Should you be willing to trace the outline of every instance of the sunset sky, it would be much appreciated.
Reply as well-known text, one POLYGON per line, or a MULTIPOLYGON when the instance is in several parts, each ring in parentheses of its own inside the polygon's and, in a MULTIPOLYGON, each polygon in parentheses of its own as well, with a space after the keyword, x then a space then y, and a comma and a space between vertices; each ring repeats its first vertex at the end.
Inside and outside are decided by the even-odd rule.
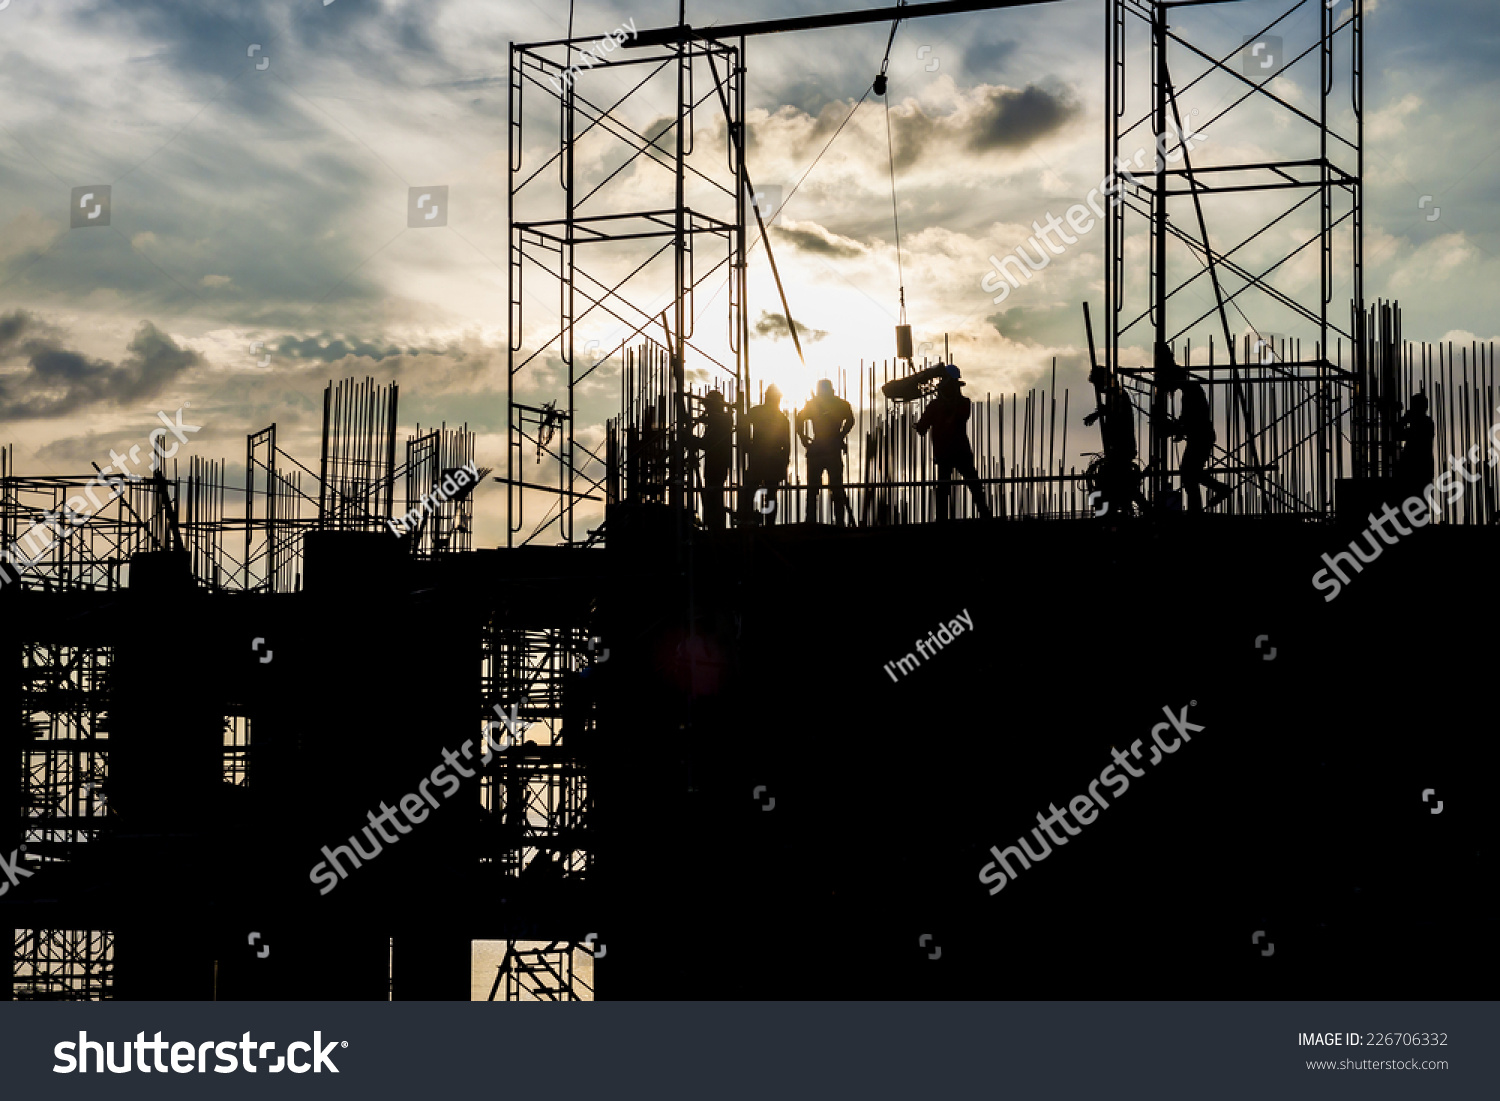
MULTIPOLYGON (((317 457, 321 387, 348 374, 401 384, 401 434, 445 420, 477 431, 477 463, 503 471, 506 367, 506 165, 508 44, 564 36, 567 5, 528 0, 238 0, 234 2, 13 0, 0 13, 0 166, 0 444, 12 442, 24 473, 80 474, 118 448, 144 442, 157 412, 189 403, 201 430, 188 453, 242 462, 245 433, 277 421, 283 447, 310 465, 317 457), (408 187, 448 187, 447 226, 407 229, 408 187), (110 184, 109 227, 69 228, 75 187, 110 184)), ((1033 223, 1081 201, 1102 176, 1102 0, 1065 2, 903 23, 891 54, 891 101, 908 312, 919 343, 949 338, 973 396, 1036 386, 1058 356, 1060 382, 1081 389, 1088 359, 1079 303, 1102 300, 1103 231, 1097 228, 997 307, 981 286, 991 256, 1025 244, 1033 223)), ((1492 0, 1366 0, 1366 298, 1399 297, 1409 338, 1493 339, 1492 293, 1500 273, 1500 95, 1495 95, 1500 14, 1492 0)), ((789 203, 771 237, 797 320, 807 326, 811 377, 894 353, 897 285, 884 109, 872 95, 789 203)), ((791 188, 877 73, 890 24, 873 25, 751 39, 746 99, 756 183, 791 188)), ((750 266, 753 359, 765 376, 794 379, 762 248, 750 266)), ((699 0, 688 7, 694 25, 872 6, 861 3, 699 0)), ((1237 43, 1289 5, 1249 0, 1193 10, 1194 25, 1218 43, 1237 43)), ((676 2, 578 3, 576 31, 602 34, 631 19, 642 30, 676 22, 676 2)), ((1287 152, 1273 122, 1262 131, 1208 128, 1202 160, 1287 152)), ((504 542, 504 491, 493 484, 476 496, 478 547, 504 542)), ((606 371, 580 414, 579 438, 597 443, 617 390, 606 371)), ((646 98, 626 113, 643 130, 672 107, 646 98)), ((1316 92, 1289 75, 1278 90, 1307 108, 1316 92)), ((1317 288, 1314 264, 1287 272, 1290 287, 1317 288)), ((723 120, 705 106, 696 123, 707 141, 723 120)), ((526 400, 551 398, 543 371, 526 400)))

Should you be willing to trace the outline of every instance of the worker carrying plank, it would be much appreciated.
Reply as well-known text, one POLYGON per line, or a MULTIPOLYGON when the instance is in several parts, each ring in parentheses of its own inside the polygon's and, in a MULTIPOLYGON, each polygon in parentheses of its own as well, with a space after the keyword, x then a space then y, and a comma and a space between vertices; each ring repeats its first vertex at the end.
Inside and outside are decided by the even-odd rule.
POLYGON ((846 513, 852 514, 843 486, 843 453, 846 437, 856 423, 851 405, 835 394, 830 379, 818 381, 816 395, 796 414, 796 432, 806 450, 807 468, 807 490, 804 522, 813 523, 824 472, 827 473, 836 521, 840 526, 844 526, 846 513), (810 439, 806 431, 808 425, 812 426, 813 434, 810 439))
POLYGON ((938 384, 936 394, 914 426, 919 435, 926 435, 930 430, 932 449, 937 468, 937 520, 944 521, 950 519, 952 487, 952 475, 957 471, 970 493, 976 513, 983 518, 990 519, 991 513, 979 481, 967 428, 973 403, 960 392, 964 384, 957 366, 950 363, 938 384))

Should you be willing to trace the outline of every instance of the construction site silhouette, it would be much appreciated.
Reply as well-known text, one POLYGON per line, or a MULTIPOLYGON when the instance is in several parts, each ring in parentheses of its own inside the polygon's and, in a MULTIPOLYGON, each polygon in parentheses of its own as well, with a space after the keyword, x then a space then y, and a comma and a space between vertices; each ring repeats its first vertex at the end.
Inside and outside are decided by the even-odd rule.
MULTIPOLYGON (((1493 971, 1485 784, 1499 765, 1494 739, 1456 708, 1488 680, 1486 567, 1497 551, 1495 347, 1407 343, 1395 303, 1364 303, 1356 135, 1254 86, 1322 139, 1320 154, 1238 165, 1162 156, 1105 215, 1105 304, 1078 310, 1078 399, 1040 362, 1025 393, 985 393, 965 356, 916 353, 902 289, 895 355, 807 367, 801 393, 750 367, 748 267, 758 243, 777 272, 745 151, 745 37, 893 18, 882 12, 643 31, 584 71, 573 65, 589 37, 512 46, 507 454, 483 454, 469 425, 400 431, 399 388, 366 378, 328 383, 319 454, 288 454, 272 424, 247 436, 242 484, 225 462, 165 460, 151 475, 24 476, 1 451, 0 720, 0 850, 19 871, 0 901, 11 947, 0 999, 469 999, 476 941, 503 945, 484 981, 490 998, 1473 998, 1493 971), (1211 234, 1216 202, 1255 190, 1310 198, 1321 284, 1298 300, 1211 234), (662 166, 663 194, 610 208, 573 160, 588 130, 662 166), (588 82, 620 65, 665 87, 678 121, 647 136, 588 82), (1386 507, 1412 524, 1345 572, 1335 600, 1311 582, 1386 507), (474 546, 475 509, 505 497, 505 546, 474 546), (1249 323, 1258 303, 1293 318, 1299 337, 1270 338, 1249 323), (585 383, 618 385, 612 417, 585 420, 585 383), (1132 764, 1123 800, 1095 780, 1110 759, 1132 764), (1202 728, 1163 754, 1172 714, 1202 728), (590 324, 610 327, 597 359, 583 354, 590 324), (556 161, 537 163, 531 142, 539 125, 556 161)), ((1106 0, 1105 120, 1110 158, 1180 127, 1192 86, 1165 63, 1166 2, 1106 0)), ((1325 13, 1306 44, 1346 96, 1363 97, 1356 26, 1325 13)), ((807 366, 793 307, 777 273, 776 329, 807 366)), ((1014 3, 909 4, 901 20, 1014 3)), ((1192 36, 1192 10, 1174 13, 1174 35, 1192 36)))

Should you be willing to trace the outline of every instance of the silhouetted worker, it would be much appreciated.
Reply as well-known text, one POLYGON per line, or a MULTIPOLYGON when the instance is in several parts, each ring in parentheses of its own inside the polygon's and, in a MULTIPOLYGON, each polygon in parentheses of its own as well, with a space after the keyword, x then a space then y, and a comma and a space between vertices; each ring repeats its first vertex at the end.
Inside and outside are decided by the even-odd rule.
POLYGON ((1402 444, 1395 471, 1399 490, 1406 496, 1421 496, 1424 488, 1433 482, 1435 475, 1433 452, 1435 436, 1434 421, 1428 413, 1428 401, 1425 393, 1420 392, 1412 396, 1410 409, 1397 423, 1397 435, 1402 444))
POLYGON ((938 383, 936 395, 928 404, 914 427, 919 435, 926 435, 930 429, 933 454, 937 469, 937 520, 949 520, 952 492, 951 478, 955 471, 962 477, 979 516, 988 519, 991 514, 979 481, 967 429, 972 402, 962 395, 960 388, 965 385, 956 366, 950 364, 947 368, 948 375, 938 383))
POLYGON ((706 528, 713 531, 723 530, 725 521, 724 490, 732 463, 734 423, 733 411, 728 407, 722 394, 715 389, 706 396, 704 413, 695 420, 704 426, 704 432, 694 439, 694 447, 703 454, 703 516, 706 528))
POLYGON ((742 447, 746 455, 746 471, 741 490, 740 509, 741 523, 749 522, 755 491, 765 489, 763 497, 767 504, 755 503, 755 510, 766 509, 760 513, 765 524, 774 523, 777 486, 786 480, 791 451, 791 429, 787 414, 780 409, 781 390, 774 383, 766 388, 764 402, 750 409, 745 419, 749 432, 748 439, 742 439, 742 447))
POLYGON ((816 395, 797 413, 797 434, 806 450, 807 466, 807 491, 804 522, 813 523, 823 475, 826 470, 836 521, 840 526, 844 525, 846 513, 851 511, 844 491, 842 454, 846 437, 856 423, 852 408, 848 402, 834 394, 831 380, 823 379, 818 382, 816 395), (812 425, 813 435, 810 439, 805 430, 808 424, 812 425))
POLYGON ((1137 409, 1118 380, 1107 367, 1097 366, 1090 371, 1089 380, 1100 396, 1098 409, 1082 418, 1086 427, 1100 421, 1103 456, 1098 475, 1098 486, 1106 502, 1119 515, 1130 516, 1132 503, 1139 505, 1144 515, 1151 507, 1139 488, 1140 475, 1136 463, 1138 453, 1134 416, 1137 409))
POLYGON ((1159 355, 1157 378, 1168 392, 1175 390, 1181 393, 1179 415, 1168 426, 1175 440, 1186 442, 1180 462, 1181 485, 1187 490, 1189 512, 1203 512, 1200 485, 1216 489, 1206 504, 1211 509, 1232 491, 1230 487, 1207 474, 1204 469, 1217 439, 1207 399, 1201 385, 1190 378, 1187 371, 1177 364, 1170 348, 1159 355))

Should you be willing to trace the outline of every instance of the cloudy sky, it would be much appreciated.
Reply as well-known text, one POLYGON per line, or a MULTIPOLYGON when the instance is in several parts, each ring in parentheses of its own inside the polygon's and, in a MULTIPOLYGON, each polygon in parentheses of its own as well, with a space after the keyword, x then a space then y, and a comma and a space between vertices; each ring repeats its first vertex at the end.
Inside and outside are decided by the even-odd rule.
MULTIPOLYGON (((505 464, 508 45, 565 35, 568 7, 539 0, 224 0, 211 4, 181 0, 11 0, 0 9, 0 166, 0 434, 28 474, 78 473, 149 433, 156 411, 192 403, 196 455, 242 457, 244 434, 277 421, 284 447, 310 465, 317 455, 321 389, 329 378, 367 375, 401 384, 401 439, 418 424, 466 422, 477 434, 480 465, 505 464), (447 187, 446 225, 408 229, 408 190, 447 187), (109 185, 108 224, 73 227, 76 189, 109 185)), ((1066 0, 1027 8, 903 23, 891 51, 891 149, 883 106, 873 95, 828 144, 879 68, 889 24, 751 39, 746 90, 751 171, 760 187, 798 188, 771 236, 815 376, 892 354, 898 287, 888 158, 894 154, 908 315, 919 343, 949 339, 974 395, 1036 386, 1058 356, 1060 380, 1080 389, 1087 356, 1079 303, 1102 307, 1103 235, 1096 226, 996 306, 981 285, 994 256, 1026 246, 1033 222, 1066 215, 1102 178, 1102 0, 1066 0)), ((1410 338, 1494 338, 1491 305, 1500 255, 1500 96, 1495 95, 1500 14, 1492 0, 1366 0, 1366 298, 1399 297, 1410 338)), ((1203 126, 1239 94, 1232 79, 1211 78, 1182 94, 1205 138, 1193 164, 1313 154, 1305 126, 1265 108, 1203 126)), ((1291 5, 1248 0, 1183 11, 1183 27, 1222 56, 1291 5)), ((762 248, 751 265, 752 359, 766 378, 794 375, 762 248)), ((826 0, 699 0, 688 7, 694 25, 863 6, 826 0)), ((577 33, 604 33, 631 20, 640 30, 675 22, 674 2, 588 3, 576 5, 577 33)), ((617 386, 608 368, 584 396, 578 434, 596 442, 617 386)), ((1260 199, 1208 208, 1215 245, 1273 209, 1260 199)), ((657 193, 659 169, 633 164, 601 196, 625 203, 657 193)), ((1235 258, 1262 268, 1301 243, 1292 220, 1235 258)), ((1317 262, 1304 253, 1276 271, 1282 287, 1305 302, 1317 296, 1317 262)), ((1248 300, 1232 329, 1311 336, 1292 321, 1248 300)), ((672 114, 672 96, 647 90, 621 112, 644 133, 672 114)), ((1315 113, 1315 72, 1304 63, 1273 82, 1285 100, 1315 113)), ((480 494, 478 545, 503 541, 503 490, 480 494)), ((623 161, 604 141, 579 151, 579 179, 591 185, 623 161)), ((544 353, 519 388, 528 401, 555 397, 556 360, 544 353)), ((695 303, 705 347, 727 303, 712 277, 695 303)), ((693 123, 706 157, 724 143, 723 119, 705 102, 693 123)), ((527 167, 545 162, 545 116, 527 117, 527 167)), ((1287 46, 1308 41, 1315 2, 1280 27, 1287 46)), ((534 286, 523 340, 541 340, 547 294, 534 286)), ((616 343, 629 331, 603 316, 578 339, 616 343)), ((1183 327, 1210 301, 1202 279, 1184 295, 1183 327)), ((587 74, 617 96, 630 86, 621 72, 587 74)), ((1183 53, 1173 80, 1182 88, 1198 73, 1183 53)), ((1349 291, 1341 281, 1331 310, 1342 321, 1349 291)), ((619 254, 598 260, 602 273, 626 271, 619 254)), ((1190 329, 1196 345, 1215 329, 1213 319, 1190 329)))

